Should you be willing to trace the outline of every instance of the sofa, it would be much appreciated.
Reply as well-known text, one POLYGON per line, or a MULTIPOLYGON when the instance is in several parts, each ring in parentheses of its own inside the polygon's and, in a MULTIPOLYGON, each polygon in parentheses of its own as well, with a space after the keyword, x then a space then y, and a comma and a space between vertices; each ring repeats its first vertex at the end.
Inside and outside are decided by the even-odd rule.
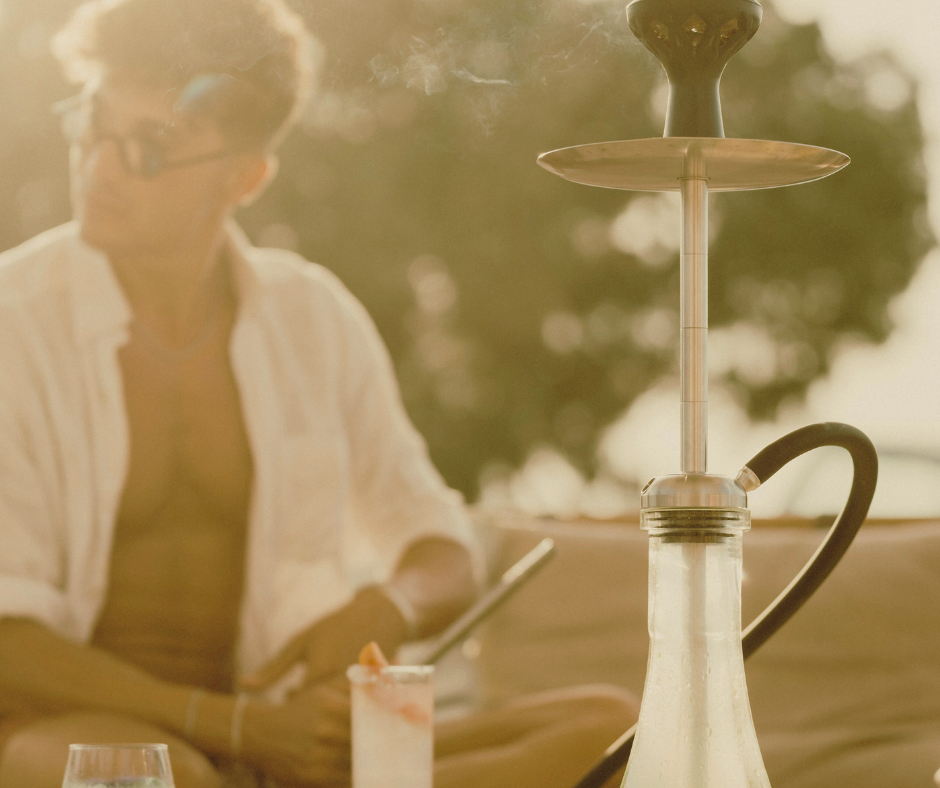
MULTIPOLYGON (((940 763, 940 521, 865 525, 845 558, 815 596, 746 665, 751 706, 768 773, 775 788, 930 788, 940 763)), ((641 695, 647 660, 647 537, 636 522, 562 522, 511 512, 479 512, 478 521, 494 578, 547 535, 555 539, 558 557, 483 626, 464 653, 472 657, 478 701, 487 706, 525 693, 578 684, 614 683, 641 695)), ((744 538, 743 618, 746 623, 775 598, 818 546, 825 532, 808 521, 778 525, 758 523, 744 538)))

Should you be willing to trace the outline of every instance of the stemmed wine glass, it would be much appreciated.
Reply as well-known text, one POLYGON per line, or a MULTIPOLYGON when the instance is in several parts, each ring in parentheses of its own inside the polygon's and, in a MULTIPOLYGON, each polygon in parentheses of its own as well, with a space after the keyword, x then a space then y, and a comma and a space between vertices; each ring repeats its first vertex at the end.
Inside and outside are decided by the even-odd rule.
POLYGON ((71 744, 62 788, 175 788, 166 744, 115 744, 105 745, 71 744))

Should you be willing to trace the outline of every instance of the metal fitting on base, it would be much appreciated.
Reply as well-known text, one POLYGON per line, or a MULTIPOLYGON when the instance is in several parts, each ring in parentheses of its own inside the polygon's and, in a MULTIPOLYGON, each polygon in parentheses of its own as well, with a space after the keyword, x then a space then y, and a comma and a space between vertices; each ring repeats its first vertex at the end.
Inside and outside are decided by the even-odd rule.
POLYGON ((738 481, 725 476, 710 474, 675 474, 655 478, 648 483, 641 492, 641 509, 678 508, 714 508, 729 509, 747 508, 747 493, 738 481))
POLYGON ((751 528, 750 511, 746 509, 708 509, 674 508, 672 509, 650 509, 641 511, 640 524, 642 529, 648 531, 651 536, 667 537, 667 541, 695 542, 700 543, 711 542, 732 536, 738 537, 751 528))
POLYGON ((673 531, 724 533, 739 533, 750 529, 750 513, 747 507, 747 493, 738 481, 725 476, 708 474, 679 474, 659 477, 650 481, 642 491, 641 500, 641 527, 652 532, 673 531))

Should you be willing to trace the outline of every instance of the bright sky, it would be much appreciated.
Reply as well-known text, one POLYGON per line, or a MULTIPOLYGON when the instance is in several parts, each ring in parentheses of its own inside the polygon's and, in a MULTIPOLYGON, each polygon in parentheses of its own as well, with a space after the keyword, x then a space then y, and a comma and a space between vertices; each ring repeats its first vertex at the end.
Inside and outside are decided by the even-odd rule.
MULTIPOLYGON (((734 475, 747 459, 769 442, 796 427, 816 421, 844 421, 864 430, 880 449, 914 449, 937 456, 938 464, 883 459, 873 516, 940 516, 940 251, 928 257, 909 289, 891 307, 897 328, 885 345, 848 348, 837 357, 832 373, 812 386, 805 408, 783 415, 777 424, 751 426, 728 396, 713 387, 710 405, 709 470, 734 475)), ((940 236, 940 133, 940 0, 776 0, 778 10, 794 23, 818 20, 831 51, 849 60, 873 49, 890 49, 920 82, 919 102, 929 143, 928 160, 931 194, 930 214, 936 233, 940 236)), ((615 473, 642 480, 678 471, 678 391, 675 384, 665 384, 641 397, 610 431, 604 452, 615 473)), ((848 490, 850 464, 842 451, 833 450, 794 462, 749 499, 755 516, 773 516, 787 510, 807 514, 838 511, 848 490)), ((513 481, 514 502, 533 509, 585 508, 586 493, 590 493, 571 468, 565 469, 559 457, 542 452, 513 481)), ((606 496, 611 507, 616 508, 616 497, 606 496)))

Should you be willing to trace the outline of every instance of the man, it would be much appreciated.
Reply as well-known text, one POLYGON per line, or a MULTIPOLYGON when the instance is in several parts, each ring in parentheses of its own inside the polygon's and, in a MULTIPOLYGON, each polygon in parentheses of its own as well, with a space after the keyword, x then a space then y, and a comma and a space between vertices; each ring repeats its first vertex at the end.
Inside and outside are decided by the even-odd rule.
MULTIPOLYGON (((229 217, 259 194, 275 173, 273 150, 288 129, 310 80, 304 25, 278 0, 99 0, 82 6, 56 41, 56 52, 83 93, 66 107, 76 222, 49 232, 3 256, 0 274, 0 788, 59 786, 68 742, 168 741, 179 788, 219 786, 219 767, 234 762, 288 784, 337 786, 349 783, 349 707, 343 672, 370 639, 392 654, 405 640, 438 632, 467 606, 476 592, 474 545, 465 513, 429 462, 424 445, 403 411, 388 355, 364 309, 329 272, 286 253, 252 248, 229 217), (300 665, 304 673, 280 704, 265 700, 263 693, 300 665), (372 561, 355 560, 366 544, 372 561)), ((631 721, 632 704, 615 693, 597 691, 534 699, 438 728, 437 786, 566 785, 631 721)))

